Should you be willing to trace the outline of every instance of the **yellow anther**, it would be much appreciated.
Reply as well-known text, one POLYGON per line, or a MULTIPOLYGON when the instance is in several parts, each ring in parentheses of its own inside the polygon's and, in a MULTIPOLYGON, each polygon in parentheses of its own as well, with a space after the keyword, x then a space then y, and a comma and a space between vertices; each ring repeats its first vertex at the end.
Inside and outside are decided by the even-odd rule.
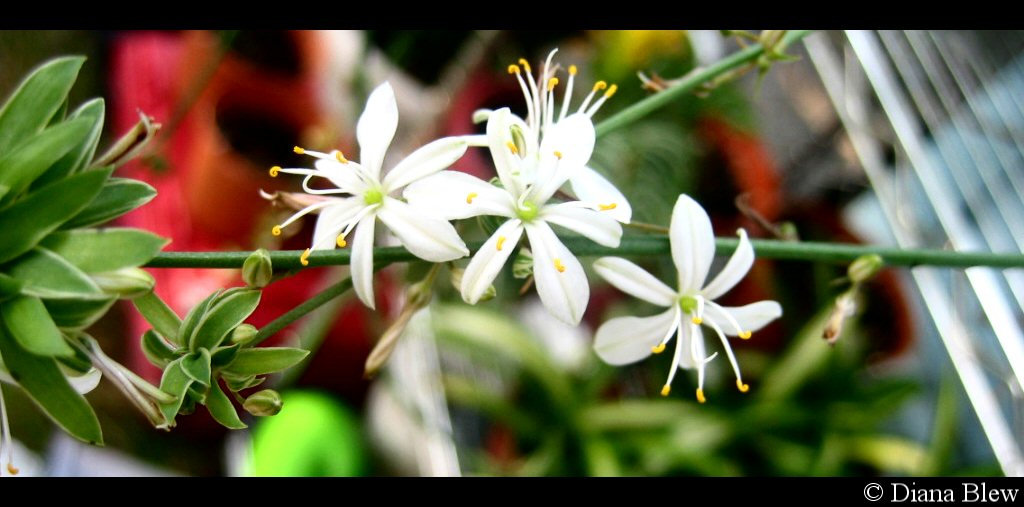
POLYGON ((501 251, 506 240, 506 236, 500 236, 497 240, 496 247, 497 251, 501 251))
POLYGON ((524 68, 527 73, 531 73, 531 68, 528 62, 525 58, 519 58, 518 63, 524 68))
POLYGON ((599 204, 598 206, 600 211, 606 211, 613 210, 617 208, 617 204, 615 203, 611 203, 609 204, 599 204))
POLYGON ((698 388, 696 391, 696 397, 699 403, 705 403, 706 401, 702 388, 698 388))
POLYGON ((282 229, 280 225, 276 225, 271 228, 272 235, 276 236, 280 236, 282 233, 282 229))
POLYGON ((652 353, 654 354, 658 354, 662 353, 665 349, 666 348, 666 344, 662 343, 658 345, 651 348, 652 353))
POLYGON ((277 177, 279 173, 279 172, 282 168, 279 166, 274 166, 269 169, 269 173, 271 177, 277 177))
POLYGON ((302 148, 298 146, 294 146, 293 150, 296 154, 300 154, 300 155, 305 153, 305 150, 302 148))
POLYGON ((617 86, 616 84, 612 84, 604 94, 606 98, 609 98, 613 96, 617 91, 617 86))
POLYGON ((468 204, 472 204, 473 200, 478 196, 478 194, 474 192, 472 192, 467 195, 466 199, 466 203, 468 204))
POLYGON ((738 334, 740 338, 745 340, 750 338, 752 334, 750 331, 743 331, 738 334))
POLYGON ((606 89, 607 88, 607 84, 606 82, 602 80, 595 83, 593 87, 593 91, 597 91, 606 89))
POLYGON ((701 317, 696 317, 696 316, 691 319, 691 320, 693 324, 698 325, 702 324, 703 321, 701 317))
POLYGON ((667 385, 664 385, 660 392, 662 396, 668 396, 671 390, 671 389, 670 385, 666 384, 667 385))
POLYGON ((8 471, 11 475, 16 475, 21 471, 11 463, 8 463, 6 467, 8 471))
POLYGON ((745 393, 749 391, 749 385, 744 383, 739 379, 736 380, 736 385, 739 391, 743 393, 745 393))
POLYGON ((570 65, 568 69, 569 74, 572 75, 576 75, 577 73, 577 69, 576 65, 570 65))
POLYGON ((507 141, 506 145, 510 150, 513 154, 518 154, 518 149, 514 143, 511 141, 507 141))
POLYGON ((335 157, 338 161, 339 162, 343 164, 348 164, 349 162, 344 156, 342 152, 340 150, 336 150, 335 153, 335 157))
POLYGON ((552 91, 557 85, 559 83, 559 79, 557 77, 554 77, 550 78, 547 85, 547 89, 548 91, 552 91))
POLYGON ((300 263, 304 266, 308 266, 309 264, 308 258, 311 252, 312 251, 308 248, 301 254, 300 259, 300 263))
POLYGON ((343 235, 339 235, 336 240, 337 247, 344 248, 347 246, 347 241, 346 241, 344 236, 343 235))
POLYGON ((563 154, 559 151, 554 151, 554 155, 557 159, 561 160, 563 156, 563 154))
POLYGON ((561 272, 565 272, 566 268, 562 263, 561 260, 556 258, 557 259, 554 259, 553 263, 556 269, 561 273, 561 272))
POLYGON ((508 67, 508 73, 511 74, 516 73, 514 74, 519 74, 521 71, 519 66, 515 64, 510 64, 508 67))

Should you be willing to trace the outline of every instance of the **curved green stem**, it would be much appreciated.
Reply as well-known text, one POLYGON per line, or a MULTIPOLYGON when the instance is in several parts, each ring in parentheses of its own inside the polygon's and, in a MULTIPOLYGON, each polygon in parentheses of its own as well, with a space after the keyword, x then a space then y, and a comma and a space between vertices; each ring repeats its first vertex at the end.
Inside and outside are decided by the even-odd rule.
POLYGON ((340 295, 349 290, 352 286, 352 279, 349 277, 331 286, 283 314, 260 329, 253 341, 252 346, 257 345, 295 321, 323 305, 332 299, 340 295))
MULTIPOLYGON (((755 60, 765 52, 765 48, 758 44, 754 44, 715 63, 703 69, 698 70, 685 77, 676 84, 664 90, 634 104, 596 125, 596 133, 598 137, 633 123, 683 95, 692 91, 701 85, 755 60)), ((786 33, 780 46, 785 47, 801 39, 814 30, 794 30, 786 33)))

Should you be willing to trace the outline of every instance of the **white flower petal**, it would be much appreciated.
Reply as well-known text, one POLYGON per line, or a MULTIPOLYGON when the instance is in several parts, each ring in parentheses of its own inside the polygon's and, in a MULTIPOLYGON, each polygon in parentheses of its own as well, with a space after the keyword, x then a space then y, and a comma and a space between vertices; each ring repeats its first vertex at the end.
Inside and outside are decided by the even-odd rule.
POLYGON ((696 367, 706 360, 706 351, 704 342, 703 333, 699 326, 692 325, 684 320, 681 326, 680 336, 676 338, 680 340, 677 346, 680 347, 680 353, 679 368, 684 369, 691 369, 696 367))
POLYGON ((502 108, 492 113, 488 119, 486 132, 488 139, 488 144, 498 177, 507 190, 516 196, 522 194, 524 176, 521 172, 524 166, 520 154, 514 153, 509 146, 510 142, 514 146, 514 140, 510 129, 511 125, 516 124, 514 117, 508 108, 502 108))
POLYGON ((375 88, 368 98, 366 106, 357 123, 357 138, 360 149, 360 162, 368 174, 375 179, 379 179, 381 166, 386 152, 396 132, 398 120, 398 110, 393 88, 386 82, 375 88))
POLYGON ((345 165, 335 160, 325 159, 319 159, 314 163, 319 176, 326 178, 334 185, 338 188, 352 194, 361 193, 367 189, 367 185, 359 175, 362 168, 360 164, 350 161, 345 165))
POLYGON ((678 271, 679 289, 682 294, 697 292, 702 286, 714 256, 715 242, 710 220, 705 210, 694 200, 685 194, 681 194, 674 207, 671 220, 669 235, 673 260, 678 271))
POLYGON ((373 251, 376 214, 372 213, 361 219, 357 226, 356 235, 352 242, 352 250, 350 264, 350 269, 354 290, 361 301, 371 309, 375 309, 375 302, 373 284, 374 271, 373 266, 373 251))
POLYGON ((673 307, 676 302, 676 294, 672 289, 639 266, 625 259, 616 257, 603 257, 594 262, 593 266, 596 272, 609 283, 621 291, 653 304, 665 307, 673 307))
POLYGON ((675 309, 671 309, 658 315, 647 317, 620 317, 611 319, 602 324, 597 330, 594 341, 594 349, 597 355, 606 363, 617 366, 633 363, 643 359, 652 354, 652 348, 657 345, 673 325, 675 309))
POLYGON ((776 301, 766 300, 739 307, 724 307, 712 302, 705 303, 704 318, 711 320, 721 328, 724 333, 730 336, 736 336, 741 332, 752 332, 760 329, 782 315, 781 305, 776 301), (740 331, 735 330, 738 325, 740 331))
POLYGON ((588 162, 593 151, 596 136, 592 121, 584 114, 574 114, 552 126, 545 133, 540 148, 540 159, 536 186, 532 193, 532 198, 535 202, 542 203, 547 201, 569 178, 574 176, 588 162))
POLYGON ((603 210, 603 213, 622 223, 630 223, 632 211, 630 204, 623 195, 612 183, 599 173, 590 167, 584 166, 575 172, 568 180, 573 193, 579 200, 596 206, 613 207, 615 208, 603 210))
POLYGON ((701 292, 708 299, 715 299, 731 289, 748 273, 754 261, 754 252, 746 233, 743 229, 738 229, 739 241, 736 251, 721 271, 701 292))
POLYGON ((511 217, 515 216, 514 204, 510 195, 507 191, 473 176, 455 171, 443 171, 410 184, 404 191, 403 196, 410 205, 416 206, 438 216, 449 220, 466 218, 481 215, 495 215, 511 217))
POLYGON ((622 226, 612 218, 592 209, 580 207, 576 203, 570 202, 546 206, 541 211, 539 217, 547 222, 559 225, 578 233, 601 245, 615 248, 619 246, 622 235, 622 226))
POLYGON ((574 325, 579 324, 589 300, 589 286, 584 270, 578 260, 564 245, 545 222, 540 221, 524 225, 529 238, 534 260, 534 278, 538 295, 550 312, 564 322, 574 325))
POLYGON ((518 219, 512 219, 502 224, 481 247, 473 257, 464 272, 460 289, 462 297, 467 303, 475 304, 492 283, 511 254, 515 250, 523 232, 522 222, 518 219), (500 243, 501 249, 497 248, 500 243))
POLYGON ((452 225, 447 221, 433 216, 410 205, 390 197, 386 197, 383 205, 377 214, 381 220, 409 251, 418 257, 431 262, 443 262, 460 258, 469 254, 468 249, 452 225))
POLYGON ((322 209, 318 215, 313 237, 312 250, 326 249, 334 249, 336 242, 336 238, 344 228, 366 205, 362 197, 350 197, 348 198, 338 198, 334 204, 322 209), (335 237, 335 241, 329 241, 331 237, 335 237))
POLYGON ((392 168, 384 178, 382 183, 386 194, 449 167, 461 157, 466 151, 468 144, 464 138, 458 137, 446 137, 432 142, 416 150, 392 168))
POLYGON ((85 394, 90 392, 97 387, 102 377, 102 373, 97 368, 91 368, 89 371, 83 374, 74 376, 65 374, 65 377, 73 389, 80 394, 85 394))

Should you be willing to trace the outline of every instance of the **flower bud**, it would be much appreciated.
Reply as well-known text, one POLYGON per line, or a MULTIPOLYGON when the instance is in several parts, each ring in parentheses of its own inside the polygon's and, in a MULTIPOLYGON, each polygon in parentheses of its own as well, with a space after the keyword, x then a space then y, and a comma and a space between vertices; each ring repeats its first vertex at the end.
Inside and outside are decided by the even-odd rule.
POLYGON ((529 277, 533 274, 533 262, 532 252, 526 248, 522 248, 517 254, 513 261, 513 269, 512 267, 513 276, 517 279, 525 279, 529 277))
POLYGON ((869 280, 876 275, 879 270, 883 267, 884 263, 883 259, 878 254, 867 254, 859 257, 853 261, 848 268, 848 276, 853 283, 858 284, 869 280))
POLYGON ((120 298, 130 299, 143 295, 152 291, 156 280, 147 272, 135 266, 114 271, 89 275, 100 289, 109 294, 116 295, 120 298))
POLYGON ((250 287, 259 288, 265 287, 270 281, 273 275, 273 268, 269 252, 266 249, 260 248, 248 256, 244 262, 242 269, 242 277, 245 283, 250 287))
POLYGON ((239 325, 232 331, 230 340, 234 345, 239 343, 243 344, 247 343, 256 337, 258 333, 258 329, 252 325, 245 323, 239 325))
POLYGON ((283 401, 280 394, 276 391, 271 389, 266 389, 253 394, 248 397, 243 404, 243 407, 246 411, 255 416, 273 416, 279 413, 283 406, 283 401))

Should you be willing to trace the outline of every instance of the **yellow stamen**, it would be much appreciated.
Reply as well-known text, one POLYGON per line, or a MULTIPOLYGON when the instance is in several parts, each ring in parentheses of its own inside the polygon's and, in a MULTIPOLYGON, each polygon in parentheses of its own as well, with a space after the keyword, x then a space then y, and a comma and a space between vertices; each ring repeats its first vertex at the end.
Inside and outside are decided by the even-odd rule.
POLYGON ((671 390, 671 386, 667 384, 666 383, 661 390, 661 395, 664 396, 668 396, 671 390))
POLYGON ((273 236, 280 236, 282 233, 282 229, 280 225, 277 225, 273 226, 271 231, 273 236))
POLYGON ((271 177, 277 177, 279 173, 279 172, 282 168, 279 166, 274 166, 269 169, 269 173, 271 177))
POLYGON ((612 84, 605 93, 604 95, 607 99, 608 98, 612 97, 617 91, 617 86, 616 84, 612 84))
POLYGON ((507 141, 506 145, 510 150, 513 154, 518 154, 518 149, 514 143, 511 141, 507 141))
POLYGON ((696 391, 696 397, 699 403, 705 403, 706 401, 702 388, 698 388, 696 391))
POLYGON ((298 146, 294 146, 293 150, 296 154, 300 154, 300 155, 305 153, 305 150, 302 148, 298 146))
POLYGON ((561 260, 556 258, 553 263, 554 263, 555 268, 561 273, 561 272, 565 272, 566 268, 562 263, 561 260))
POLYGON ((347 241, 346 241, 344 236, 343 235, 339 235, 336 240, 337 247, 344 248, 347 246, 347 241))
POLYGON ((568 69, 569 74, 572 75, 576 75, 577 73, 577 69, 576 65, 570 65, 568 69))
POLYGON ((312 251, 308 248, 301 254, 300 259, 300 263, 304 266, 308 266, 309 264, 308 258, 311 252, 312 251))
POLYGON ((336 150, 338 151, 335 151, 335 157, 340 163, 344 164, 348 164, 349 162, 344 156, 342 152, 340 150, 336 150))
POLYGON ((698 325, 702 324, 702 318, 696 316, 691 319, 693 323, 693 324, 698 325))
POLYGON ((549 79, 547 86, 547 91, 552 91, 559 82, 559 80, 557 77, 553 77, 549 79))
POLYGON ((472 204, 473 200, 478 196, 478 194, 474 192, 472 192, 467 195, 466 202, 468 204, 472 204))
POLYGON ((506 241, 506 237, 505 236, 501 236, 497 239, 496 248, 499 252, 500 251, 502 250, 504 242, 506 241))
POLYGON ((599 204, 598 206, 600 211, 604 211, 613 210, 617 208, 617 204, 615 203, 611 203, 609 204, 599 204))
POLYGON ((740 392, 745 393, 749 391, 749 385, 744 383, 739 379, 737 379, 736 384, 737 387, 740 392))
POLYGON ((11 475, 17 475, 20 471, 18 468, 13 465, 13 463, 8 463, 6 467, 8 471, 11 475))
POLYGON ((593 91, 597 91, 606 89, 607 88, 607 84, 606 82, 602 80, 595 83, 593 87, 593 91))
POLYGON ((514 74, 519 74, 521 71, 519 66, 514 64, 510 64, 508 67, 508 73, 511 74, 516 73, 514 74))
POLYGON ((554 151, 554 155, 557 159, 561 160, 563 156, 563 154, 559 151, 554 151))
POLYGON ((738 334, 740 338, 745 340, 750 338, 753 334, 749 331, 743 331, 738 334))
POLYGON ((651 350, 653 354, 659 354, 663 352, 667 346, 663 343, 658 345, 651 348, 651 350))
POLYGON ((527 73, 531 73, 531 68, 527 60, 521 57, 518 61, 520 65, 524 68, 527 73))

